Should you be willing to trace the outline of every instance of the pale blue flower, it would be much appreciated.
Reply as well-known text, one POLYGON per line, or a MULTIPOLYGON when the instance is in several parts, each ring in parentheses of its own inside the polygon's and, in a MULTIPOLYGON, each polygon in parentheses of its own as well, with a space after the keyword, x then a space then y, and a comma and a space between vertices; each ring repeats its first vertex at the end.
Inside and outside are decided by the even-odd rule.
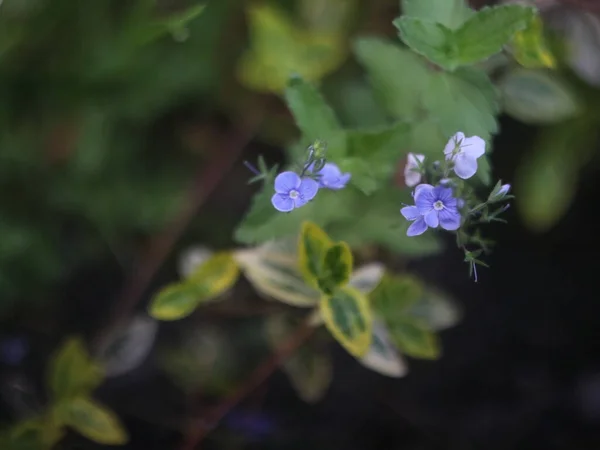
POLYGON ((404 170, 405 182, 406 186, 411 187, 418 185, 421 181, 422 175, 418 170, 420 165, 424 162, 425 155, 412 153, 409 152, 407 156, 407 162, 404 170))
POLYGON ((313 179, 306 177, 302 178, 294 172, 290 171, 280 173, 275 179, 274 186, 276 192, 271 199, 273 206, 278 210, 282 212, 288 212, 294 209, 302 206, 315 197, 319 188, 319 184, 313 179))
POLYGON ((444 229, 452 231, 460 228, 461 218, 459 210, 459 202, 453 195, 452 188, 446 187, 441 185, 436 187, 428 184, 422 184, 416 187, 414 194, 415 206, 408 206, 401 209, 402 215, 408 220, 413 222, 409 227, 407 231, 407 236, 415 236, 424 233, 429 227, 434 228, 440 226, 444 229))
POLYGON ((485 154, 485 141, 481 138, 477 136, 467 137, 462 132, 458 132, 449 140, 444 149, 446 160, 451 160, 454 164, 454 171, 459 178, 466 179, 472 177, 477 171, 478 166, 477 159, 485 154))
MULTIPOLYGON (((320 188, 325 188, 334 190, 338 190, 344 188, 352 176, 350 173, 342 173, 338 166, 333 163, 326 163, 323 168, 316 173, 320 188)), ((307 169, 312 172, 314 166, 314 163, 307 169)))
POLYGON ((505 184, 501 186, 497 194, 499 196, 505 196, 509 191, 511 187, 511 185, 509 184, 505 184))

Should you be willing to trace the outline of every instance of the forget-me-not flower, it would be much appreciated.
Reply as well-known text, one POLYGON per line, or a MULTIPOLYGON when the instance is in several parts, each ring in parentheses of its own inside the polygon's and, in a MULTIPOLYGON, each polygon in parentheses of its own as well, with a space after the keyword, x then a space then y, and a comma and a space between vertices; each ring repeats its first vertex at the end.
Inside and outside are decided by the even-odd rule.
POLYGON ((275 179, 274 186, 276 192, 271 199, 273 206, 278 210, 282 212, 288 212, 294 209, 302 206, 315 197, 319 188, 319 182, 307 177, 302 178, 294 172, 290 171, 280 173, 275 179))
POLYGON ((463 179, 467 179, 473 176, 477 171, 478 166, 477 159, 485 154, 485 141, 481 138, 477 136, 467 137, 462 132, 458 132, 449 140, 444 149, 446 160, 450 160, 454 162, 454 170, 457 176, 463 179))
MULTIPOLYGON (((326 163, 323 168, 316 173, 320 188, 325 188, 334 190, 338 190, 344 188, 352 176, 350 173, 342 173, 338 166, 333 163, 326 163)), ((308 168, 311 172, 315 164, 314 163, 308 168)))
POLYGON ((434 228, 440 226, 444 229, 452 231, 460 227, 461 217, 458 207, 458 201, 453 195, 452 188, 446 187, 441 185, 436 187, 428 184, 421 184, 415 188, 414 196, 415 202, 415 206, 408 206, 401 209, 402 215, 408 220, 413 222, 409 227, 407 231, 407 236, 415 236, 424 233, 429 227, 434 228))
POLYGON ((425 155, 421 154, 408 153, 407 158, 407 162, 404 171, 405 182, 406 186, 411 187, 418 185, 420 183, 422 176, 419 172, 414 169, 419 169, 419 164, 422 164, 425 158, 425 155))

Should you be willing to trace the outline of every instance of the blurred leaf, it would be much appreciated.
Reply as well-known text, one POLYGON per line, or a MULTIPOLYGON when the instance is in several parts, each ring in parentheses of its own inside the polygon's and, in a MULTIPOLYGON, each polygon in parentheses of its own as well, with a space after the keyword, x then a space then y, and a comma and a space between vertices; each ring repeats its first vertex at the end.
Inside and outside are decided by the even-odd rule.
POLYGON ((50 362, 48 377, 49 375, 48 383, 55 399, 58 400, 71 398, 80 395, 87 395, 97 387, 102 381, 104 377, 103 371, 90 357, 82 341, 78 338, 70 338, 61 345, 61 346, 50 362))
POLYGON ((405 314, 420 320, 427 325, 427 327, 434 331, 440 331, 451 327, 457 324, 461 318, 461 313, 457 304, 445 294, 437 290, 433 289, 427 288, 420 299, 408 307, 405 314))
POLYGON ((258 91, 279 93, 284 90, 291 76, 298 75, 308 81, 316 81, 337 68, 346 58, 345 37, 335 33, 322 32, 301 29, 288 18, 283 12, 268 4, 256 4, 248 7, 248 16, 250 32, 251 48, 243 56, 238 67, 238 77, 245 86, 258 91))
POLYGON ((58 413, 65 424, 71 427, 85 437, 100 444, 109 445, 122 445, 127 443, 128 439, 127 433, 121 424, 117 416, 112 412, 101 405, 86 397, 76 397, 60 405, 58 409, 58 413))
POLYGON ((318 31, 343 33, 351 26, 350 21, 354 18, 359 2, 356 0, 301 0, 297 6, 299 15, 308 29, 318 31))
POLYGON ((305 137, 312 141, 318 139, 326 141, 333 135, 343 131, 335 114, 315 87, 299 78, 294 78, 290 82, 285 92, 285 96, 286 102, 295 119, 296 123, 305 137))
POLYGON ((420 100, 429 80, 430 73, 423 60, 412 52, 389 41, 378 38, 367 37, 356 40, 354 44, 354 52, 358 60, 367 71, 370 83, 377 99, 385 108, 389 114, 398 119, 408 119, 413 117, 420 105, 420 100))
POLYGON ((588 162, 589 153, 597 139, 599 133, 597 124, 587 116, 583 116, 579 119, 563 123, 543 130, 535 144, 533 151, 519 167, 515 181, 516 205, 524 221, 530 229, 539 232, 545 232, 555 225, 557 221, 561 219, 568 209, 576 192, 579 168, 588 162))
POLYGON ((311 222, 306 221, 302 223, 298 244, 299 266, 305 281, 310 285, 316 288, 320 288, 319 280, 323 277, 325 270, 325 258, 328 251, 332 244, 332 242, 325 232, 317 225, 311 222))
POLYGON ((315 306, 321 298, 321 292, 307 285, 299 271, 298 260, 295 245, 286 245, 280 241, 266 243, 256 248, 237 251, 234 255, 243 272, 258 293, 294 306, 305 307, 315 306))
POLYGON ((392 342, 404 353, 415 358, 426 359, 435 359, 439 358, 441 351, 439 341, 435 334, 431 331, 421 322, 408 316, 398 316, 391 321, 387 320, 388 329, 392 342))
POLYGON ((555 68, 558 63, 546 44, 545 39, 542 19, 536 14, 525 29, 516 33, 513 38, 512 45, 512 50, 514 58, 524 67, 529 68, 555 68))
POLYGON ((63 426, 52 418, 49 414, 43 417, 36 417, 20 421, 7 431, 0 441, 3 450, 43 450, 53 448, 64 437, 65 431, 63 426))
POLYGON ((385 266, 381 263, 373 262, 360 267, 353 272, 349 281, 349 285, 366 294, 370 294, 372 290, 376 288, 384 274, 385 270, 385 266))
POLYGON ((367 195, 384 186, 395 172, 395 165, 408 151, 410 136, 410 128, 408 124, 402 123, 397 123, 390 126, 368 129, 348 130, 347 135, 347 151, 349 158, 340 161, 339 166, 342 171, 349 171, 352 175, 351 182, 367 195))
POLYGON ((336 340, 351 354, 356 357, 362 357, 367 353, 371 344, 372 336, 372 318, 369 303, 365 295, 356 289, 349 286, 345 286, 335 291, 333 296, 324 296, 320 302, 320 311, 326 326, 336 340))
POLYGON ((374 291, 368 296, 374 309, 384 321, 391 320, 400 315, 417 302, 423 295, 423 287, 421 281, 414 277, 409 275, 384 275, 381 281, 374 291))
POLYGON ((404 15, 439 23, 440 23, 451 29, 459 28, 464 21, 474 14, 474 11, 470 9, 464 0, 401 0, 402 12, 404 15))
POLYGON ((185 279, 187 283, 194 284, 197 288, 203 292, 201 301, 205 301, 220 296, 234 285, 239 275, 239 269, 233 256, 232 252, 220 252, 213 255, 209 258, 197 268, 185 279))
POLYGON ((579 102, 571 88, 557 74, 536 70, 516 69, 506 75, 500 82, 500 87, 503 97, 504 110, 513 117, 525 123, 532 124, 547 124, 560 122, 573 117, 581 112, 581 108, 579 102))
POLYGON ((189 315, 201 304, 203 292, 194 285, 182 282, 171 284, 161 289, 153 298, 148 310, 149 314, 155 319, 164 321, 177 320, 189 315))
POLYGON ((410 16, 403 16, 395 20, 394 24, 399 31, 401 39, 415 52, 424 56, 432 62, 448 70, 452 71, 461 66, 467 66, 483 60, 501 51, 503 45, 507 43, 517 31, 524 29, 535 13, 533 8, 516 5, 502 5, 494 7, 485 7, 473 14, 458 28, 453 30, 440 23, 430 22, 430 18, 422 19, 410 16))
POLYGON ((408 371, 406 364, 400 356, 395 346, 391 343, 387 329, 381 320, 374 319, 373 326, 372 342, 366 355, 358 360, 362 365, 374 371, 386 376, 397 378, 405 376, 408 371))
MULTIPOLYGON (((283 369, 300 398, 307 403, 315 403, 322 399, 333 380, 333 365, 327 347, 322 346, 313 336, 286 360, 283 364, 283 369)), ((272 349, 277 350, 299 324, 284 314, 269 316, 265 322, 266 333, 272 349)))
POLYGON ((154 320, 144 315, 137 315, 126 326, 113 332, 107 341, 109 342, 105 349, 99 357, 103 362, 107 377, 113 377, 122 375, 138 367, 145 359, 152 349, 158 329, 158 323, 154 320))
POLYGON ((183 251, 178 260, 178 272, 181 278, 188 278, 197 268, 208 260, 214 253, 209 248, 202 246, 194 246, 183 251))
POLYGON ((171 33, 175 33, 185 28, 187 24, 199 16, 205 10, 206 4, 198 4, 192 6, 185 10, 157 20, 152 20, 148 18, 139 21, 144 25, 136 30, 136 37, 135 41, 137 45, 144 45, 165 35, 171 33))

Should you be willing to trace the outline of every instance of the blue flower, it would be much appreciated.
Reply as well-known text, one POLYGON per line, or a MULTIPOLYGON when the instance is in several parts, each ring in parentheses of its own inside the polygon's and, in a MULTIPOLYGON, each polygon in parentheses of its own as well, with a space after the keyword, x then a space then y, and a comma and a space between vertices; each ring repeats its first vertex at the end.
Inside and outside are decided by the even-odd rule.
POLYGON ((429 227, 434 228, 440 226, 444 229, 452 231, 460 228, 461 216, 459 210, 459 202, 453 195, 452 189, 448 187, 440 186, 435 187, 428 184, 421 184, 415 188, 414 196, 415 202, 415 206, 408 206, 401 209, 402 215, 408 220, 413 222, 409 227, 407 231, 407 236, 415 236, 424 233, 429 227))
POLYGON ((275 179, 274 186, 276 194, 273 195, 271 202, 276 209, 282 212, 288 212, 294 209, 302 206, 315 197, 319 188, 319 184, 314 180, 310 178, 302 178, 294 172, 290 171, 286 171, 278 175, 275 179))
POLYGON ((509 191, 511 187, 511 185, 509 184, 505 184, 501 186, 497 194, 499 196, 505 196, 509 191))
MULTIPOLYGON (((351 173, 342 173, 338 166, 333 163, 326 163, 322 169, 316 173, 320 188, 325 188, 335 190, 339 190, 345 187, 351 177, 351 173)), ((308 170, 312 172, 314 167, 314 163, 309 166, 308 170)))
POLYGON ((454 171, 459 178, 466 179, 472 177, 477 171, 478 166, 477 159, 485 154, 485 141, 478 136, 474 136, 466 138, 463 132, 458 132, 449 140, 444 149, 446 160, 451 160, 454 164, 454 171))

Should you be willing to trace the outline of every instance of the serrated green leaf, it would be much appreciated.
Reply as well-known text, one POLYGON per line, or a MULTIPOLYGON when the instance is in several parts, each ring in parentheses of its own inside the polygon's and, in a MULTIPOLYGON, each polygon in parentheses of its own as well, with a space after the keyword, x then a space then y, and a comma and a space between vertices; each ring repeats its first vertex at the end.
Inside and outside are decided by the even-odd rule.
POLYGON ((420 99, 429 79, 430 72, 425 65, 424 60, 412 52, 386 40, 368 37, 356 40, 354 44, 354 52, 358 60, 367 71, 370 83, 377 99, 385 108, 388 113, 397 119, 412 119, 420 104, 420 99))
POLYGON ((358 360, 362 365, 370 369, 383 375, 395 378, 400 378, 406 375, 408 371, 406 364, 400 356, 395 346, 391 343, 387 329, 381 320, 373 319, 373 328, 372 341, 368 351, 365 355, 358 360))
POLYGON ((427 21, 407 16, 403 16, 393 21, 397 29, 403 42, 415 52, 423 56, 432 62, 448 70, 453 70, 458 66, 459 50, 455 42, 453 31, 441 24, 427 21))
POLYGON ((580 103, 574 92, 564 80, 557 74, 539 70, 516 69, 510 72, 501 80, 499 86, 502 93, 504 110, 513 117, 525 123, 532 124, 550 124, 560 122, 576 116, 581 110, 580 103))
POLYGON ((100 444, 109 445, 122 445, 128 442, 128 438, 127 433, 121 424, 117 416, 105 407, 86 397, 76 397, 62 404, 58 408, 58 413, 63 422, 85 437, 100 444))
POLYGON ((335 289, 348 283, 353 267, 353 260, 352 253, 348 245, 343 242, 339 242, 330 246, 327 250, 325 255, 322 274, 318 279, 318 283, 321 291, 327 295, 331 295, 335 289))
POLYGON ((325 232, 314 223, 306 221, 302 223, 298 243, 298 253, 300 270, 306 282, 311 286, 321 289, 319 281, 323 276, 325 272, 325 260, 327 252, 332 245, 332 242, 325 232))
POLYGON ((508 43, 515 33, 526 28, 535 14, 535 9, 527 6, 515 5, 501 5, 493 7, 484 7, 462 25, 455 33, 455 42, 460 54, 458 62, 461 65, 470 65, 485 59, 500 51, 504 45, 508 43))
POLYGON ((48 381, 49 386, 55 399, 59 400, 89 393, 99 386, 104 378, 103 370, 90 357, 82 341, 78 338, 70 338, 62 344, 58 351, 52 359, 49 366, 48 381))
POLYGON ((376 313, 385 320, 391 319, 400 315, 419 300, 423 295, 423 284, 416 278, 409 275, 399 275, 393 276, 385 274, 378 285, 369 296, 370 301, 376 313))
POLYGON ((285 92, 285 99, 287 104, 295 119, 296 123, 305 137, 312 141, 319 139, 327 141, 331 137, 336 134, 343 131, 335 114, 317 89, 312 85, 299 78, 294 78, 290 82, 285 92))
POLYGON ((237 251, 234 255, 243 272, 258 293, 273 299, 298 307, 311 307, 317 304, 322 294, 317 290, 307 285, 299 271, 296 247, 296 242, 288 246, 285 241, 272 241, 253 249, 237 251))
POLYGON ((439 23, 451 29, 455 29, 460 27, 464 21, 474 14, 474 11, 470 9, 464 0, 402 0, 402 13, 407 16, 426 20, 439 23))
POLYGON ((415 358, 426 359, 435 359, 439 358, 441 351, 440 345, 437 336, 431 331, 421 322, 408 316, 400 316, 391 321, 387 321, 388 330, 390 334, 390 338, 402 353, 415 358))
POLYGON ((320 311, 325 324, 328 329, 336 340, 351 354, 356 357, 362 357, 368 352, 372 338, 372 317, 369 303, 365 295, 356 289, 349 286, 345 286, 335 291, 332 296, 327 296, 323 297, 320 303, 320 311))

